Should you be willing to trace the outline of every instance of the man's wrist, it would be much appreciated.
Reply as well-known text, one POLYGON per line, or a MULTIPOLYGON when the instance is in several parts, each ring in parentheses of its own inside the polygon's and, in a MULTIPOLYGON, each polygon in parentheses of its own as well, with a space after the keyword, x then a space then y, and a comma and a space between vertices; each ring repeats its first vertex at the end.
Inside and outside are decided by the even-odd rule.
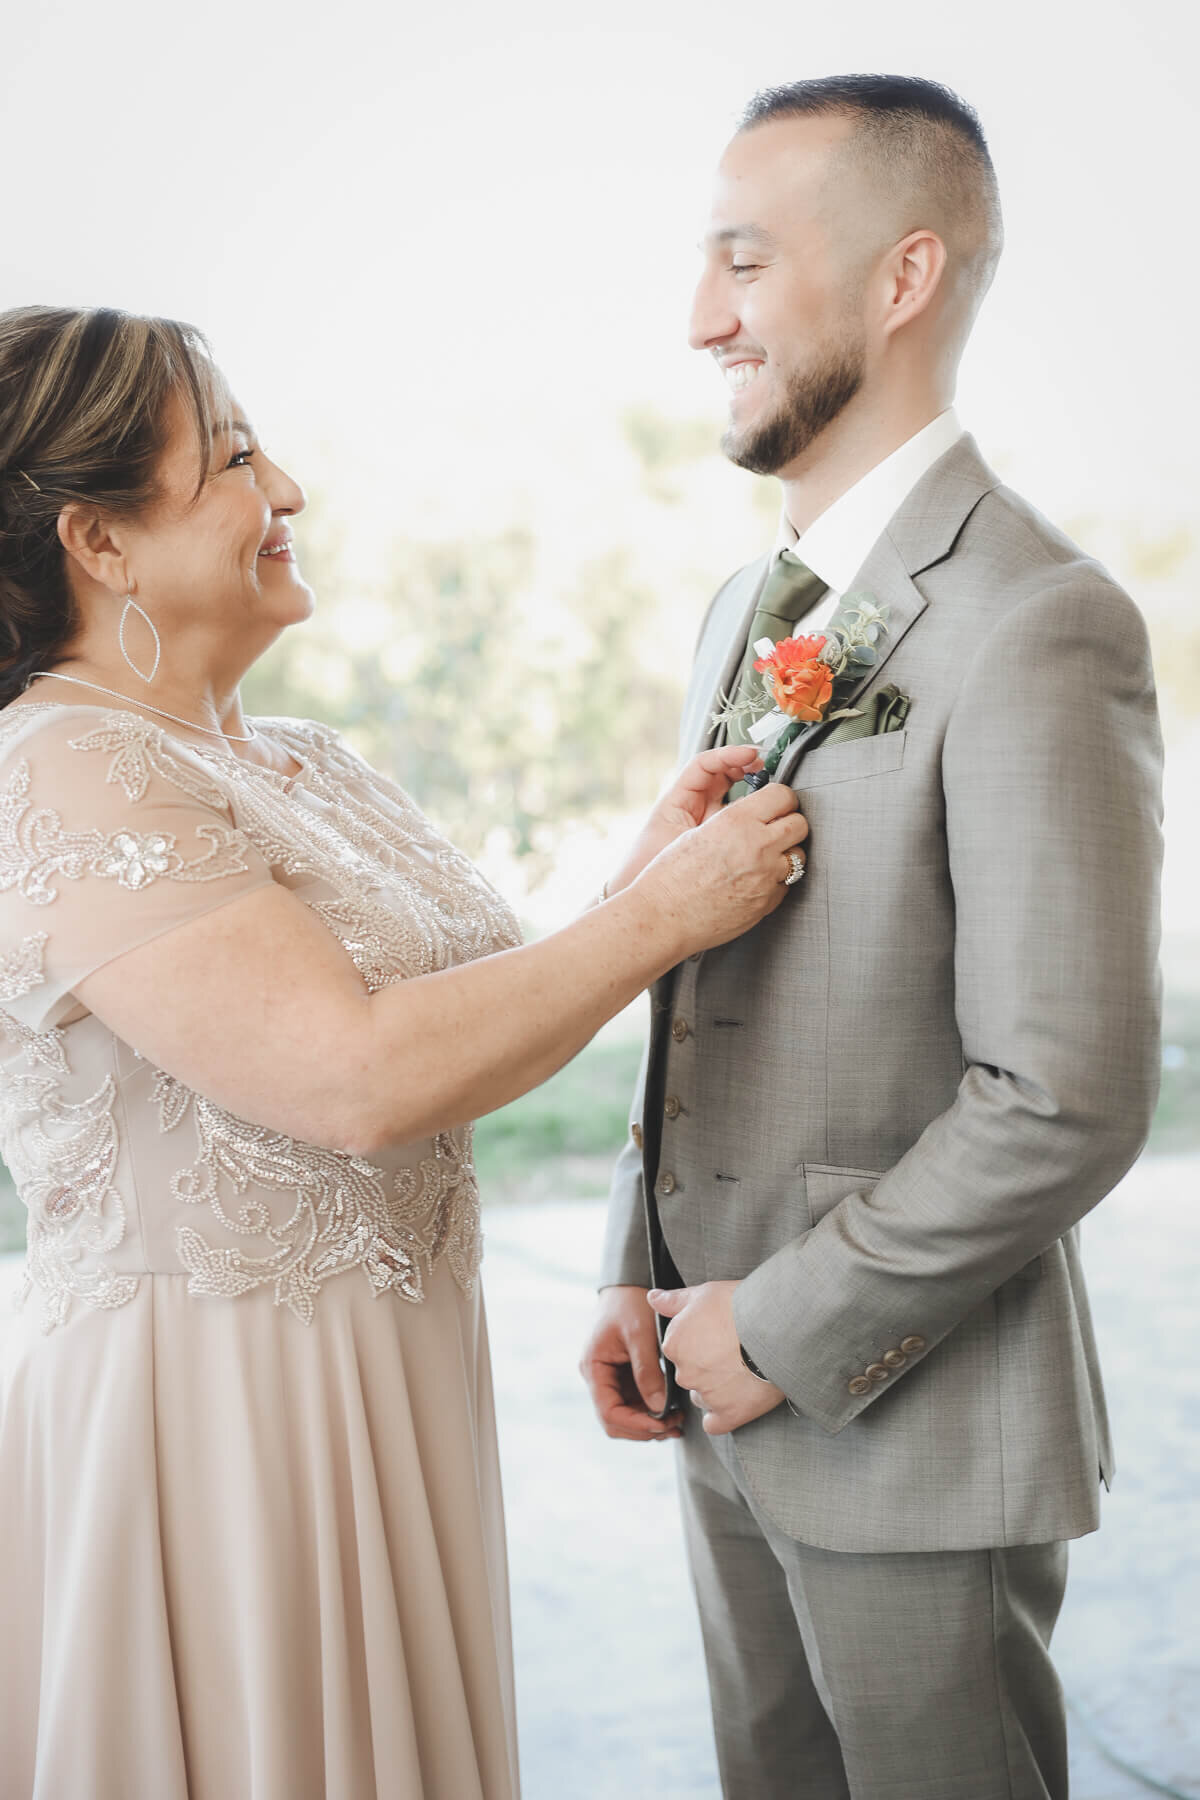
POLYGON ((745 1347, 739 1343, 739 1347, 742 1361, 749 1372, 758 1380, 769 1385, 775 1385, 750 1356, 745 1347))

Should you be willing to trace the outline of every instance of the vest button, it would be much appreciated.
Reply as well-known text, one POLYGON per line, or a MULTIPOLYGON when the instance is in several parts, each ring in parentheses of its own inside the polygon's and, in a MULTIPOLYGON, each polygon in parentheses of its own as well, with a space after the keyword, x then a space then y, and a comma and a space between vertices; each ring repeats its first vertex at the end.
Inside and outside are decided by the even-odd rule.
POLYGON ((687 1037, 689 1030, 688 1021, 678 1014, 673 1020, 671 1028, 671 1033, 675 1042, 680 1043, 687 1037))
POLYGON ((659 1177, 658 1188, 661 1194, 669 1196, 675 1191, 677 1184, 675 1176, 672 1172, 666 1171, 659 1177))
POLYGON ((676 1119, 682 1110, 679 1099, 673 1095, 669 1095, 664 1102, 664 1111, 667 1119, 676 1119))

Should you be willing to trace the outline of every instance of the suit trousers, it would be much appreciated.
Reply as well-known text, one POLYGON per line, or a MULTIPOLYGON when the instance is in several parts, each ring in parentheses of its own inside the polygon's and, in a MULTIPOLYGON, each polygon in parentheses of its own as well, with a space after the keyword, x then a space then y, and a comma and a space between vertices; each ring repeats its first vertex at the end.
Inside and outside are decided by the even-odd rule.
POLYGON ((962 1551, 863 1554, 827 1551, 796 1542, 762 1514, 739 1481, 736 1454, 728 1439, 718 1448, 689 1414, 678 1462, 685 1531, 707 1662, 724 1800, 1067 1800, 1066 1727, 1062 1691, 1047 1650, 1065 1590, 1068 1546, 1060 1543, 962 1551))

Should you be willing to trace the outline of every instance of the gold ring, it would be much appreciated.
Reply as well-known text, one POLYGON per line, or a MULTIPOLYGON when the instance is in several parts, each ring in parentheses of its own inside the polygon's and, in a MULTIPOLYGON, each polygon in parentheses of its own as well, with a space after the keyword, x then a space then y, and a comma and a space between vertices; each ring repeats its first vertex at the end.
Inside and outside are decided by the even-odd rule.
POLYGON ((783 879, 783 884, 789 886, 797 883, 805 876, 805 864, 803 856, 796 849, 788 852, 789 871, 783 879))

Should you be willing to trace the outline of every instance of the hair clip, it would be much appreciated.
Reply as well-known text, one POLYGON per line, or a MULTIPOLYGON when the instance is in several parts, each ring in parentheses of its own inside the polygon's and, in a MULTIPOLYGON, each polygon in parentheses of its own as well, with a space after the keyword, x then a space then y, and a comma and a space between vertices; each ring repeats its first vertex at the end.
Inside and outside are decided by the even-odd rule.
POLYGON ((23 470, 18 471, 34 490, 40 494, 42 491, 40 487, 32 477, 23 470))

